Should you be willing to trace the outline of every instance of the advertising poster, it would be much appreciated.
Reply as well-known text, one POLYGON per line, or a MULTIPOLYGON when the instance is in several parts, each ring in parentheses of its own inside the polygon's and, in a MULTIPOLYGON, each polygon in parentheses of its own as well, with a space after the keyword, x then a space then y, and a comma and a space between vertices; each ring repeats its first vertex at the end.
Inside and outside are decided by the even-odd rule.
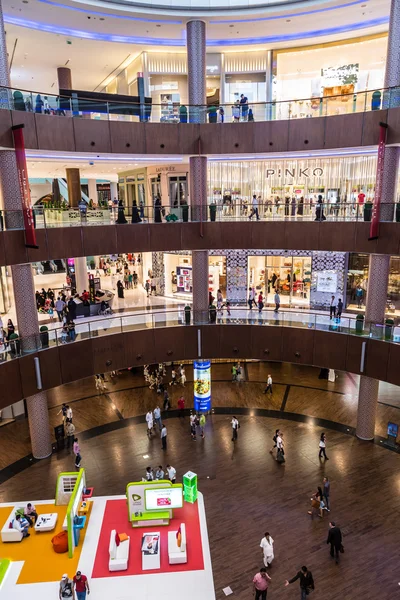
POLYGON ((194 408, 196 412, 207 412, 211 410, 211 363, 208 359, 203 361, 194 361, 194 408))
POLYGON ((337 273, 332 271, 317 272, 317 292, 326 292, 330 293, 335 294, 337 290, 337 273))

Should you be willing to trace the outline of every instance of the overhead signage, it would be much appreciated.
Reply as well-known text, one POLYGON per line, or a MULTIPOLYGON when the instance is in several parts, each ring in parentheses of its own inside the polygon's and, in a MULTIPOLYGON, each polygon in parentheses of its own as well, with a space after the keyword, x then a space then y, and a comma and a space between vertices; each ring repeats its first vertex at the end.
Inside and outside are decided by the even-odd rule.
POLYGON ((324 169, 318 167, 311 169, 310 167, 302 168, 288 168, 266 169, 266 178, 272 177, 287 178, 297 179, 301 178, 320 177, 324 176, 324 169))

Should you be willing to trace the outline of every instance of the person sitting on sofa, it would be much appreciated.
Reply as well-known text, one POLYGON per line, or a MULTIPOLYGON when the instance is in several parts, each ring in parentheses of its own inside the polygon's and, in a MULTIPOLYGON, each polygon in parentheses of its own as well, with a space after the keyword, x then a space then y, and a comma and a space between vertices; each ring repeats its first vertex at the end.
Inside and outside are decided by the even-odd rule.
POLYGON ((26 519, 31 527, 33 526, 33 519, 34 519, 36 524, 38 517, 34 504, 28 503, 24 511, 24 515, 26 519))
POLYGON ((28 534, 29 524, 27 520, 19 514, 18 513, 12 523, 12 527, 17 530, 21 532, 22 532, 23 537, 28 537, 30 536, 29 532, 28 534))

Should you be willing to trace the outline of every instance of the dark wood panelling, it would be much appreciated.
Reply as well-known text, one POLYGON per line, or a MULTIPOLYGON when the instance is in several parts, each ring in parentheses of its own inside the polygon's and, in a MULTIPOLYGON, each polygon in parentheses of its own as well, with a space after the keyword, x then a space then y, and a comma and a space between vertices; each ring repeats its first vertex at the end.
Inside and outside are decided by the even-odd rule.
POLYGON ((399 143, 400 121, 400 107, 392 108, 392 109, 388 110, 387 122, 388 126, 387 135, 387 144, 399 143))
POLYGON ((180 247, 181 233, 182 223, 173 223, 157 224, 149 224, 150 245, 152 249, 159 251, 165 251, 179 249, 180 247))
POLYGON ((282 360, 284 361, 302 364, 313 364, 314 331, 307 329, 293 329, 285 328, 282 339, 282 360))
POLYGON ((356 236, 355 245, 358 252, 376 253, 377 241, 368 239, 370 230, 370 222, 358 222, 356 226, 356 236))
MULTIPOLYGON (((203 152, 201 140, 200 141, 200 145, 199 147, 200 129, 200 125, 188 123, 184 126, 180 127, 178 131, 179 139, 180 152, 184 155, 197 155, 203 152)), ((205 124, 204 127, 208 127, 205 124)), ((214 134, 215 136, 215 129, 214 134)))
POLYGON ((39 355, 35 353, 34 355, 30 355, 22 357, 18 360, 21 375, 22 389, 22 393, 25 398, 33 395, 39 392, 37 385, 35 370, 34 358, 39 355))
MULTIPOLYGON (((243 239, 244 245, 238 246, 234 246, 234 248, 270 249, 281 249, 283 245, 283 239, 284 241, 287 223, 276 221, 278 222, 260 223, 256 223, 249 225, 251 232, 251 243, 249 243, 247 239, 243 239)), ((231 234, 229 228, 221 227, 223 240, 225 237, 225 230, 227 235, 231 234)), ((223 247, 227 247, 225 244, 223 247)))
POLYGON ((400 364, 400 345, 391 344, 389 350, 389 355, 387 369, 387 380, 391 383, 396 385, 400 385, 400 370, 399 366, 400 364))
POLYGON ((122 335, 104 335, 106 336, 94 337, 92 340, 93 361, 94 373, 102 373, 129 366, 126 361, 124 339, 122 335))
POLYGON ((362 346, 363 342, 368 343, 368 339, 361 337, 353 336, 349 336, 348 339, 346 361, 346 370, 356 374, 360 374, 360 364, 361 360, 362 346))
MULTIPOLYGON (((206 325, 200 327, 201 333, 201 340, 202 356, 209 359, 222 357, 221 350, 221 328, 213 325, 206 325)), ((197 337, 198 327, 193 327, 197 337)), ((198 353, 196 348, 194 357, 198 357, 198 353)))
POLYGON ((387 110, 380 110, 378 111, 371 111, 364 113, 363 130, 362 141, 362 145, 367 146, 377 145, 379 141, 379 135, 380 131, 379 122, 386 122, 387 118, 387 110))
POLYGON ((376 244, 376 249, 377 253, 388 254, 399 254, 400 250, 400 226, 396 223, 382 222, 379 226, 379 237, 376 244))
POLYGON ((38 144, 36 128, 35 114, 33 113, 21 111, 11 111, 12 126, 23 124, 24 126, 24 139, 25 147, 29 149, 37 149, 39 148, 38 144))
POLYGON ((122 154, 146 154, 146 138, 145 129, 148 124, 146 123, 129 123, 117 121, 110 121, 109 125, 110 129, 110 136, 111 152, 122 154))
POLYGON ((389 356, 390 344, 371 339, 369 339, 367 348, 365 365, 366 371, 370 377, 377 379, 385 380, 387 373, 387 367, 389 356))
POLYGON ((357 114, 342 115, 326 117, 325 134, 325 148, 334 148, 353 147, 360 146, 362 142, 363 113, 355 113, 357 114))
POLYGON ((11 113, 7 110, 0 110, 0 146, 8 148, 13 146, 13 140, 11 128, 12 124, 11 113))
POLYGON ((249 248, 249 243, 252 238, 253 224, 247 221, 248 222, 234 222, 230 223, 228 228, 221 223, 221 248, 231 249, 242 248, 249 248))
POLYGON ((75 152, 75 145, 73 123, 73 119, 66 117, 48 118, 48 115, 35 114, 35 118, 38 142, 38 147, 50 150, 75 152))
MULTIPOLYGON (((154 329, 149 329, 147 330, 143 330, 128 332, 123 334, 125 347, 125 357, 127 365, 134 367, 138 365, 149 364, 153 364, 157 362, 155 346, 154 329)), ((171 330, 173 336, 174 330, 171 330)))
POLYGON ((22 390, 21 377, 18 358, 17 359, 0 364, 0 389, 3 393, 0 393, 0 408, 3 408, 12 404, 22 399, 23 397, 22 390))
POLYGON ((346 366, 347 343, 348 339, 348 335, 340 335, 336 333, 331 334, 327 332, 315 331, 314 338, 314 353, 313 364, 318 366, 340 370, 345 370, 346 366))
POLYGON ((264 151, 271 152, 281 152, 289 150, 288 146, 289 128, 289 121, 272 121, 270 124, 269 134, 269 138, 265 138, 263 146, 264 146, 264 151))
POLYGON ((227 327, 222 327, 220 342, 220 353, 222 357, 233 358, 245 358, 251 355, 251 325, 234 325, 227 327))
POLYGON ((212 249, 221 248, 221 230, 219 222, 214 222, 210 223, 203 223, 203 237, 201 237, 201 223, 189 223, 184 225, 181 230, 181 248, 185 249, 189 248, 194 249, 212 249))
POLYGON ((145 131, 145 136, 146 152, 149 154, 180 154, 179 131, 179 124, 153 123, 147 125, 145 131))
POLYGON ((148 224, 144 223, 139 224, 130 224, 116 227, 117 243, 118 253, 136 252, 138 251, 145 252, 150 250, 150 240, 148 224))
MULTIPOLYGON (((199 132, 201 144, 201 152, 205 152, 206 148, 208 154, 221 154, 221 137, 219 134, 219 130, 215 128, 215 124, 201 124, 199 127, 199 132)), ((219 124, 220 126, 224 126, 224 124, 219 124)))
MULTIPOLYGON (((53 259, 78 257, 85 255, 83 250, 82 233, 82 227, 65 227, 63 228, 51 228, 47 229, 47 238, 49 257, 53 259)), ((84 229, 93 229, 97 230, 97 228, 90 228, 88 227, 84 229)))
POLYGON ((273 361, 282 361, 282 336, 284 331, 282 327, 276 327, 266 326, 264 327, 253 327, 251 333, 251 355, 254 359, 273 361))
POLYGON ((182 358, 193 360, 198 356, 198 341, 197 328, 188 326, 183 328, 184 348, 184 354, 182 358))
MULTIPOLYGON (((156 341, 156 350, 160 362, 176 361, 180 360, 184 351, 185 331, 185 327, 176 327, 172 331, 170 327, 162 327, 160 326, 155 329, 154 333, 156 341)), ((161 325, 159 318, 157 320, 157 324, 161 325)))
POLYGON ((94 374, 92 346, 92 340, 84 340, 77 343, 62 345, 58 347, 63 384, 68 382, 88 377, 94 374))
POLYGON ((25 238, 24 231, 20 230, 13 230, 4 232, 0 235, 4 236, 4 241, 6 260, 7 265, 19 264, 28 262, 28 255, 27 250, 25 246, 25 238))
POLYGON ((45 351, 39 352, 38 355, 40 362, 41 375, 44 390, 59 386, 63 383, 60 365, 60 359, 58 349, 57 347, 53 347, 45 351))
POLYGON ((117 242, 116 227, 124 227, 126 225, 118 225, 115 227, 109 226, 82 227, 83 249, 84 255, 87 256, 109 254, 114 254, 118 253, 117 246, 117 242))
POLYGON ((0 234, 0 266, 3 266, 7 264, 5 247, 6 237, 1 231, 0 234))
POLYGON ((320 224, 319 233, 318 248, 323 250, 350 251, 355 247, 355 233, 357 226, 355 222, 326 222, 326 221, 320 224))
POLYGON ((75 142, 75 150, 78 152, 105 153, 111 152, 110 133, 110 123, 105 120, 96 120, 77 118, 73 118, 73 123, 75 142))
POLYGON ((48 260, 48 258, 54 258, 51 256, 49 256, 47 244, 47 233, 46 229, 36 229, 36 241, 39 248, 37 249, 29 248, 27 249, 28 261, 31 262, 36 262, 44 260, 48 260))
MULTIPOLYGON (((254 137, 257 130, 258 123, 251 123, 229 124, 227 128, 224 124, 220 124, 214 124, 215 130, 215 135, 221 135, 221 152, 225 153, 234 154, 246 152, 254 152, 254 137)), ((202 149, 204 153, 209 152, 205 149, 202 149)))
POLYGON ((295 222, 297 223, 291 223, 289 227, 286 223, 284 241, 282 247, 286 249, 292 249, 311 250, 319 247, 319 230, 324 227, 324 223, 321 224, 317 222, 307 222, 301 223, 295 222))
POLYGON ((320 118, 313 119, 305 118, 298 118, 289 120, 289 127, 288 148, 292 151, 304 151, 318 149, 322 148, 324 144, 325 128, 325 120, 320 118))

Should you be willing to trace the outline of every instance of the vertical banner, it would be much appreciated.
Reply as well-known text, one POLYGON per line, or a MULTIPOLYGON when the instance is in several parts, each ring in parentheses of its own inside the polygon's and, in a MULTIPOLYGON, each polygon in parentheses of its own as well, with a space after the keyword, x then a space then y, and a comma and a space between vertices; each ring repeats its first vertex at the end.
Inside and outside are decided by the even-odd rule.
POLYGON ((376 177, 375 194, 370 229, 369 240, 377 239, 379 234, 380 210, 381 197, 382 193, 382 186, 384 163, 387 128, 387 124, 380 122, 380 130, 378 147, 377 168, 376 177))
POLYGON ((33 211, 32 209, 30 193, 25 150, 23 130, 24 125, 12 126, 18 174, 20 190, 21 192, 25 234, 25 243, 26 247, 34 248, 38 248, 36 240, 36 236, 33 211))
POLYGON ((211 362, 208 360, 200 360, 194 362, 194 408, 196 412, 209 412, 211 409, 211 362))

